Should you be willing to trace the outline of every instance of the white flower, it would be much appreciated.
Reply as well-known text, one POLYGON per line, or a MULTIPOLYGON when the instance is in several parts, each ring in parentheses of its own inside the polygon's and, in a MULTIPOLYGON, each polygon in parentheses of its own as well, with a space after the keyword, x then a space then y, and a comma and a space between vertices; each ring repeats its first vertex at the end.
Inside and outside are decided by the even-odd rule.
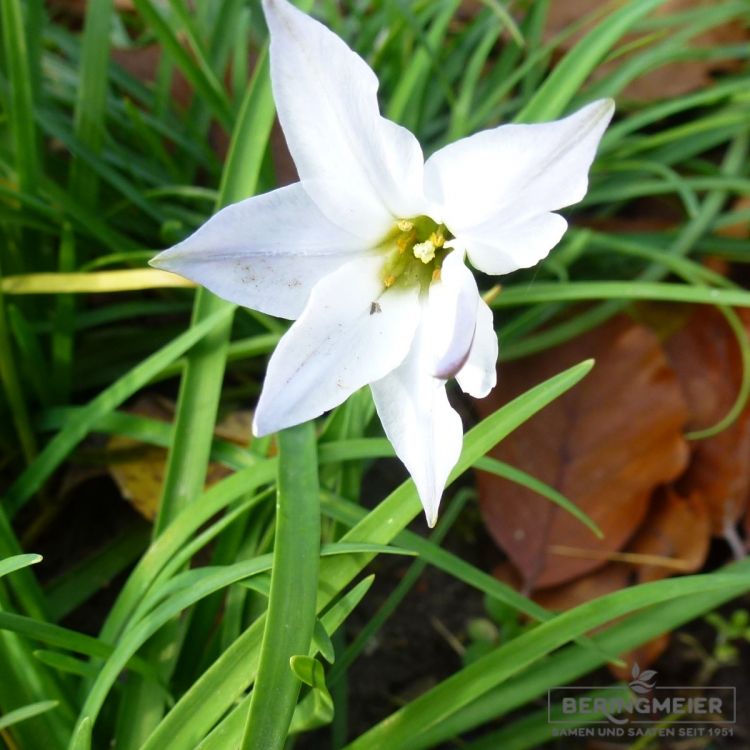
POLYGON ((285 0, 263 0, 271 36, 271 74, 279 118, 301 181, 225 208, 183 242, 157 256, 152 265, 181 274, 237 304, 296 321, 281 340, 270 361, 254 420, 255 435, 264 435, 319 416, 368 383, 386 434, 414 479, 430 526, 434 525, 442 492, 462 447, 462 423, 446 397, 446 381, 454 376, 465 393, 482 398, 495 386, 498 347, 490 309, 480 298, 474 276, 465 264, 465 255, 480 272, 502 274, 537 264, 563 236, 567 221, 553 211, 580 201, 587 189, 587 173, 614 108, 610 100, 596 101, 561 121, 532 125, 506 125, 465 138, 438 151, 425 162, 418 142, 408 130, 380 116, 377 100, 378 81, 368 65, 337 36, 285 0))

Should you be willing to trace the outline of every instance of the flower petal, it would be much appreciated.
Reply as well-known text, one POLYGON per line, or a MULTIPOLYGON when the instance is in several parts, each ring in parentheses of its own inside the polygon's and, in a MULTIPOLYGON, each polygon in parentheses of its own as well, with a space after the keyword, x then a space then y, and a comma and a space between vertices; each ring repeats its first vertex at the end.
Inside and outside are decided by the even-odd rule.
POLYGON ((303 313, 281 340, 270 360, 264 385, 255 413, 254 433, 261 436, 316 417, 339 404, 361 387, 383 377, 401 363, 409 351, 419 319, 418 290, 395 287, 385 290, 379 274, 383 261, 382 256, 358 258, 321 280, 314 288, 303 313))
POLYGON ((266 194, 251 198, 224 208, 184 241, 158 255, 151 261, 151 265, 176 273, 197 282, 223 298, 244 306, 277 316, 294 319, 302 312, 311 290, 318 280, 349 261, 365 247, 360 239, 329 222, 298 183, 266 194))
POLYGON ((366 241, 380 241, 395 219, 423 214, 423 158, 419 143, 408 130, 381 117, 377 100, 378 80, 366 62, 326 27, 298 10, 286 0, 263 0, 271 37, 271 73, 275 99, 283 131, 303 185, 329 219, 360 234, 366 241))
POLYGON ((612 100, 598 100, 562 120, 542 124, 506 125, 465 138, 447 146, 435 153, 425 164, 425 185, 428 198, 442 206, 444 221, 454 234, 502 216, 509 224, 581 201, 587 190, 587 175, 601 137, 613 113, 614 107, 612 100))
POLYGON ((567 222, 561 215, 553 213, 542 213, 537 216, 506 224, 500 218, 497 222, 491 221, 479 227, 461 232, 457 236, 455 242, 466 249, 471 264, 476 268, 490 275, 502 275, 523 268, 531 267, 543 259, 560 240, 567 229, 567 222))
POLYGON ((465 265, 463 251, 453 250, 446 257, 442 266, 440 280, 430 284, 426 313, 425 332, 431 359, 430 371, 433 376, 447 380, 455 375, 461 368, 467 359, 476 327, 477 305, 480 299, 476 282, 472 273, 465 265))
POLYGON ((449 474, 457 462, 461 451, 463 436, 461 419, 448 402, 444 381, 431 376, 429 369, 430 354, 424 324, 417 333, 411 352, 400 366, 384 378, 371 384, 375 405, 387 437, 414 480, 429 526, 435 526, 442 493, 449 474))
POLYGON ((476 328, 468 358, 463 366, 456 375, 456 379, 463 391, 476 398, 484 398, 495 387, 497 380, 498 340, 494 327, 492 311, 484 301, 480 298, 478 303, 476 328))

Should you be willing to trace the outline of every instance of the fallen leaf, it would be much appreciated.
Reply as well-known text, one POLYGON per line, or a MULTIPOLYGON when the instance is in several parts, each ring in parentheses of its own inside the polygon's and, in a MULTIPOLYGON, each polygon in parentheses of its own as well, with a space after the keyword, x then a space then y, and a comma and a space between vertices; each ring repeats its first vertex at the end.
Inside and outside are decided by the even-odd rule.
MULTIPOLYGON (((711 427, 726 415, 736 399, 742 378, 741 358, 735 337, 722 313, 709 306, 698 306, 684 327, 671 336, 665 343, 666 354, 681 383, 690 413, 688 429, 699 430, 711 427)), ((746 510, 750 491, 750 408, 746 407, 741 415, 730 427, 711 437, 692 442, 689 467, 676 486, 686 496, 700 495, 707 508, 713 533, 718 536, 732 534, 735 526, 746 510)), ((737 311, 747 328, 750 323, 750 311, 737 311)))
POLYGON ((571 515, 535 493, 509 481, 479 471, 477 477, 482 515, 492 537, 503 548, 522 575, 525 591, 564 583, 607 564, 607 553, 621 550, 645 517, 653 489, 676 478, 684 470, 689 453, 681 431, 688 416, 679 383, 666 360, 654 333, 622 316, 560 347, 503 367, 500 374, 502 386, 476 405, 481 415, 487 415, 538 382, 590 356, 598 361, 590 376, 515 431, 492 451, 492 455, 525 471, 556 488, 591 517, 605 533, 601 541, 571 515), (576 548, 590 555, 566 556, 549 552, 556 545, 576 548))
MULTIPOLYGON (((537 590, 531 595, 534 601, 553 612, 561 612, 626 587, 633 581, 633 572, 629 564, 617 562, 606 565, 583 576, 559 585, 537 590)), ((521 581, 517 572, 506 563, 499 566, 493 571, 496 577, 516 588, 520 587, 521 581)))
POLYGON ((674 565, 644 564, 635 567, 635 574, 638 582, 648 582, 662 579, 676 572, 689 573, 701 570, 706 560, 710 544, 711 530, 709 514, 705 502, 698 492, 684 498, 674 488, 669 487, 658 491, 652 501, 649 513, 635 536, 627 546, 628 551, 641 555, 660 557, 674 565))
MULTIPOLYGON (((534 600, 552 610, 562 611, 635 583, 655 581, 677 573, 690 573, 699 570, 705 562, 710 544, 710 523, 707 509, 700 496, 682 497, 672 487, 658 489, 651 501, 648 513, 632 538, 622 551, 610 551, 572 548, 553 544, 549 550, 556 551, 564 557, 583 557, 602 561, 606 564, 598 569, 560 585, 537 589, 533 595, 534 600)), ((517 588, 521 585, 519 574, 508 562, 495 567, 494 575, 517 588)))
MULTIPOLYGON (((108 452, 112 459, 107 468, 121 492, 122 497, 126 500, 147 520, 154 520, 159 507, 166 469, 167 451, 159 447, 142 443, 123 436, 112 436, 107 443, 108 452)), ((215 436, 245 446, 250 443, 252 414, 246 411, 232 412, 215 426, 215 436)), ((128 412, 163 421, 171 422, 174 415, 174 406, 172 402, 158 396, 147 395, 138 399, 128 412)), ((205 486, 211 486, 232 472, 227 467, 212 461, 208 467, 205 486)))

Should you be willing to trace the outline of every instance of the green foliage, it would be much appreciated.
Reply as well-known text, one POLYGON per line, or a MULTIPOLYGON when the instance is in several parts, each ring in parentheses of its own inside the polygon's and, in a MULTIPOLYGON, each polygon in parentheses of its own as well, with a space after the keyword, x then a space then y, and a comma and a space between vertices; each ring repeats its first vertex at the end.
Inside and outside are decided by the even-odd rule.
MULTIPOLYGON (((156 250, 185 236, 219 207, 275 186, 278 166, 269 146, 274 117, 262 16, 255 0, 135 1, 136 12, 120 11, 112 0, 88 3, 82 30, 37 0, 2 0, 0 65, 0 477, 0 738, 20 750, 106 747, 185 750, 283 746, 286 736, 330 725, 333 748, 429 748, 512 714, 514 718, 466 747, 539 747, 549 739, 544 722, 529 706, 552 686, 571 682, 667 630, 710 612, 750 588, 750 567, 744 561, 709 574, 634 587, 556 616, 441 545, 474 495, 459 487, 428 539, 405 528, 420 512, 414 488, 408 481, 367 511, 359 503, 365 469, 393 452, 377 431, 368 391, 357 394, 319 425, 280 438, 280 456, 266 440, 244 448, 213 436, 217 415, 258 393, 265 358, 285 331, 285 324, 226 304, 202 291, 160 289, 81 296, 68 290, 17 296, 14 276, 140 269, 156 250), (346 716, 348 670, 430 565, 485 597, 486 617, 470 623, 465 666, 358 738, 349 737, 346 716), (114 435, 169 449, 159 515, 150 533, 141 525, 122 530, 100 550, 72 549, 73 561, 56 579, 38 555, 23 554, 34 534, 66 535, 65 471, 84 458, 83 442, 91 435, 114 435), (417 557, 359 636, 348 642, 344 625, 373 584, 363 573, 377 556, 395 553, 417 557), (95 637, 59 623, 92 599, 118 575, 125 580, 95 637), (174 426, 123 409, 128 399, 152 389, 178 395, 174 426), (210 460, 235 472, 204 489, 210 460), (148 77, 127 72, 136 54, 152 64, 148 77), (276 492, 289 515, 273 521, 276 492), (193 95, 177 95, 186 82, 193 95)), ((416 131, 428 154, 450 140, 505 122, 551 120, 598 96, 617 97, 618 117, 605 136, 585 202, 567 212, 597 229, 574 227, 551 257, 533 271, 509 275, 494 302, 503 359, 520 358, 591 329, 636 299, 719 305, 736 333, 745 373, 734 407, 705 436, 732 423, 750 394, 750 345, 730 306, 750 306, 750 293, 700 263, 707 253, 744 264, 750 257, 750 240, 713 234, 749 217, 733 200, 749 191, 747 52, 710 42, 691 47, 694 37, 724 24, 748 24, 747 3, 730 0, 653 14, 659 0, 606 4, 552 37, 545 33, 552 3, 485 0, 475 15, 460 15, 458 0, 387 0, 341 4, 304 2, 360 52, 379 73, 383 111, 416 131), (709 86, 670 98, 639 99, 628 86, 670 62, 736 59, 739 63, 709 86), (647 230, 607 230, 611 217, 627 215, 645 197, 676 219, 647 230)), ((477 466, 535 490, 599 534, 593 522, 550 486, 485 455, 498 441, 586 375, 592 363, 582 363, 527 392, 471 429, 452 481, 477 466)), ((702 655, 712 665, 731 662, 748 632, 747 613, 739 608, 732 616, 707 615, 717 634, 715 653, 702 655)))

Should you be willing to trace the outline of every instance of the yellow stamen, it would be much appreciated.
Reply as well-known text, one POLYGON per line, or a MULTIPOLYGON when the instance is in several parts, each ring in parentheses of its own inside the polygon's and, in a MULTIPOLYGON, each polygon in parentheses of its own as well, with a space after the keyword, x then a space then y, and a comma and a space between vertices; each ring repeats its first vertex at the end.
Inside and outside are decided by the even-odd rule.
POLYGON ((440 268, 436 268, 433 272, 432 277, 432 282, 436 282, 440 281, 441 277, 441 270, 440 268))
POLYGON ((429 239, 428 241, 416 244, 413 248, 413 253, 415 257, 422 261, 422 263, 427 264, 433 260, 435 256, 435 246, 429 239))
POLYGON ((397 277, 393 275, 390 275, 385 278, 384 283, 386 287, 391 287, 395 282, 397 277))
POLYGON ((397 222, 397 227, 400 231, 405 232, 409 232, 415 227, 412 221, 406 219, 402 219, 397 222))
POLYGON ((434 245, 435 248, 439 248, 443 247, 445 241, 445 237, 440 230, 432 233, 430 238, 430 242, 434 245))

